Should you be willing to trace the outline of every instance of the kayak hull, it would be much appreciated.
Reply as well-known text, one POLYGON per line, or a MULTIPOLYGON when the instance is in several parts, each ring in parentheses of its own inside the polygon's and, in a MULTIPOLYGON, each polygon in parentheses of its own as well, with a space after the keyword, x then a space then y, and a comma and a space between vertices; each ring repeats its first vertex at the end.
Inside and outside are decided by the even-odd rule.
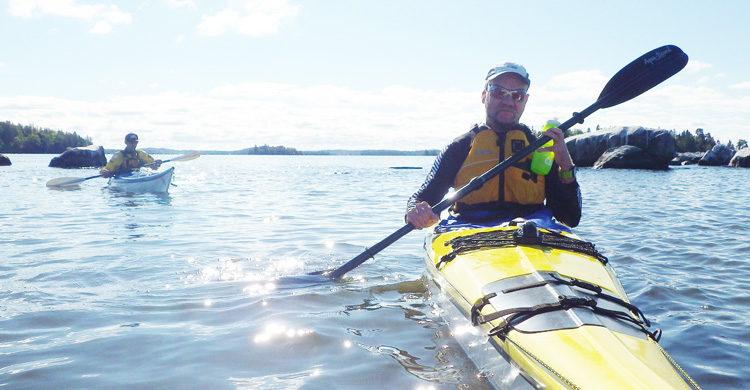
MULTIPOLYGON (((542 243, 539 238, 524 241, 521 226, 501 226, 448 229, 439 225, 428 234, 425 241, 428 286, 459 343, 493 385, 503 389, 683 389, 698 388, 671 359, 658 344, 656 335, 648 330, 648 321, 630 302, 616 274, 604 256, 577 248, 569 250, 542 243), (482 244, 491 236, 503 236, 502 245, 496 246, 482 244)), ((575 244, 584 242, 571 233, 558 233, 535 227, 536 233, 575 244)))
POLYGON ((114 177, 109 180, 109 188, 119 191, 134 193, 167 193, 171 183, 174 170, 174 166, 164 171, 152 174, 144 175, 121 175, 114 177))

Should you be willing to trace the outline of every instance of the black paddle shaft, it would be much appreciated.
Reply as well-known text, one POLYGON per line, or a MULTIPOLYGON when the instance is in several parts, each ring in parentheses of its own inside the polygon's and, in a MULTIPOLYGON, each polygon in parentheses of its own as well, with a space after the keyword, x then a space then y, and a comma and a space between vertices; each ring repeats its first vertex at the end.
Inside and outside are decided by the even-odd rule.
MULTIPOLYGON (((664 81, 684 68, 688 61, 688 56, 676 46, 668 45, 653 50, 636 59, 616 73, 605 86, 596 102, 579 113, 574 113, 572 117, 558 127, 564 131, 576 124, 583 123, 586 117, 601 108, 607 108, 623 103, 636 97, 664 81)), ((550 137, 542 136, 522 150, 471 181, 432 207, 433 212, 438 214, 468 194, 482 187, 485 183, 549 141, 550 137)), ((340 267, 324 274, 331 279, 337 279, 358 266, 416 228, 409 222, 401 228, 340 267)))

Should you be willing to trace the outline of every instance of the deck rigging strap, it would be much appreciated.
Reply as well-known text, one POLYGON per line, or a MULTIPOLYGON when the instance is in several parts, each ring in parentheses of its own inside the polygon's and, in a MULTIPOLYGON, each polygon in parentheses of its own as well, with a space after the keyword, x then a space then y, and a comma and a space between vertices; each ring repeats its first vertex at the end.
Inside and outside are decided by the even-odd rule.
POLYGON ((648 330, 651 324, 642 311, 631 303, 608 293, 600 286, 573 278, 563 276, 553 272, 540 273, 541 280, 525 283, 487 293, 473 304, 470 311, 472 325, 484 324, 501 318, 501 323, 490 330, 490 334, 502 337, 515 325, 534 316, 554 311, 567 310, 574 308, 587 308, 595 314, 630 323, 634 325, 658 343, 661 333, 660 328, 653 331, 648 330), (548 302, 526 307, 511 307, 485 314, 480 313, 499 294, 508 294, 524 290, 542 287, 548 285, 563 285, 578 288, 566 294, 559 294, 556 301, 548 302), (599 300, 614 303, 627 311, 608 309, 600 305, 599 300))
POLYGON ((452 251, 441 257, 436 266, 437 270, 454 259, 457 255, 470 251, 492 248, 523 245, 535 245, 581 253, 595 258, 605 265, 610 261, 596 249, 593 243, 576 239, 555 232, 539 231, 533 223, 528 222, 517 229, 511 230, 496 230, 477 233, 465 236, 460 236, 445 242, 446 246, 451 245, 452 251))
POLYGON ((567 285, 573 287, 577 287, 592 292, 594 297, 612 302, 624 307, 637 315, 642 323, 647 327, 651 326, 650 321, 646 318, 644 313, 636 306, 618 297, 613 296, 604 293, 602 287, 597 285, 573 278, 563 277, 558 274, 553 272, 546 273, 552 280, 546 279, 538 282, 501 290, 505 294, 530 288, 553 284, 558 284, 567 285))
POLYGON ((502 319, 501 323, 490 330, 488 335, 493 336, 504 337, 513 325, 515 323, 521 322, 533 316, 557 310, 568 310, 574 308, 588 308, 597 314, 606 316, 635 324, 652 338, 658 341, 658 337, 655 332, 650 332, 645 329, 647 320, 633 317, 621 311, 611 310, 598 307, 597 302, 593 297, 568 296, 562 295, 558 297, 558 302, 540 304, 532 307, 519 307, 506 309, 483 315, 480 312, 484 306, 488 303, 492 296, 483 297, 475 303, 471 310, 472 322, 475 325, 487 323, 494 320, 502 319))

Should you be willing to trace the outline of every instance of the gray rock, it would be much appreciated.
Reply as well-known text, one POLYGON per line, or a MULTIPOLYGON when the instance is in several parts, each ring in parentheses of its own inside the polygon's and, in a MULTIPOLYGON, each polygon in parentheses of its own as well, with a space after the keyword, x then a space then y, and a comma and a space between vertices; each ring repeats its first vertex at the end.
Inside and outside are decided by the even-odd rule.
POLYGON ((723 145, 719 144, 720 145, 716 145, 702 157, 698 164, 702 166, 724 166, 728 165, 733 156, 735 152, 723 145))
POLYGON ((735 167, 746 167, 750 168, 750 147, 746 147, 737 151, 730 161, 728 165, 735 167))
POLYGON ((11 161, 7 156, 0 154, 0 166, 8 166, 12 165, 11 161))
POLYGON ((676 157, 670 162, 670 165, 691 165, 698 164, 699 160, 706 154, 703 152, 688 152, 684 153, 677 153, 676 157))
POLYGON ((92 146, 90 147, 86 147, 72 148, 67 150, 59 156, 52 159, 49 164, 49 167, 69 168, 100 167, 106 165, 107 161, 105 156, 103 147, 99 146, 98 148, 92 146))
POLYGON ((597 169, 602 168, 635 169, 646 169, 655 170, 664 169, 663 165, 654 160, 651 156, 642 149, 631 145, 623 145, 625 146, 614 147, 607 150, 595 163, 593 167, 597 169))
MULTIPOLYGON (((670 162, 676 155, 676 146, 674 138, 669 131, 652 129, 636 126, 630 127, 615 127, 579 135, 566 139, 566 144, 575 165, 583 167, 592 167, 605 152, 611 148, 628 145, 640 148, 652 159, 654 168, 647 169, 667 169, 670 162)), ((632 165, 638 165, 641 163, 637 162, 632 165)))

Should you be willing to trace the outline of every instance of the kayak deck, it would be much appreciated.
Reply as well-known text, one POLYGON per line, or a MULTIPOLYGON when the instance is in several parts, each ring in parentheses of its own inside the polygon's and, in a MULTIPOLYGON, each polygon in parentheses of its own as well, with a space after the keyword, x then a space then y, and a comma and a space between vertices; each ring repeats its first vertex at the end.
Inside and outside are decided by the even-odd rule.
MULTIPOLYGON (((622 286, 606 258, 594 250, 592 245, 569 233, 556 233, 527 224, 522 227, 513 226, 450 230, 435 229, 426 239, 427 265, 433 291, 439 291, 458 311, 484 341, 472 340, 474 351, 498 355, 514 366, 529 383, 536 387, 549 389, 689 389, 680 369, 672 365, 671 360, 657 343, 659 332, 649 332, 649 322, 637 308, 630 303, 622 286), (483 348, 488 343, 495 348, 483 348)), ((505 388, 509 373, 495 376, 502 381, 494 385, 505 388)), ((482 361, 493 360, 483 356, 482 361)))
POLYGON ((120 191, 138 193, 152 192, 153 193, 164 193, 168 192, 174 172, 174 166, 168 169, 154 174, 142 174, 134 173, 115 176, 109 180, 109 188, 120 191))

